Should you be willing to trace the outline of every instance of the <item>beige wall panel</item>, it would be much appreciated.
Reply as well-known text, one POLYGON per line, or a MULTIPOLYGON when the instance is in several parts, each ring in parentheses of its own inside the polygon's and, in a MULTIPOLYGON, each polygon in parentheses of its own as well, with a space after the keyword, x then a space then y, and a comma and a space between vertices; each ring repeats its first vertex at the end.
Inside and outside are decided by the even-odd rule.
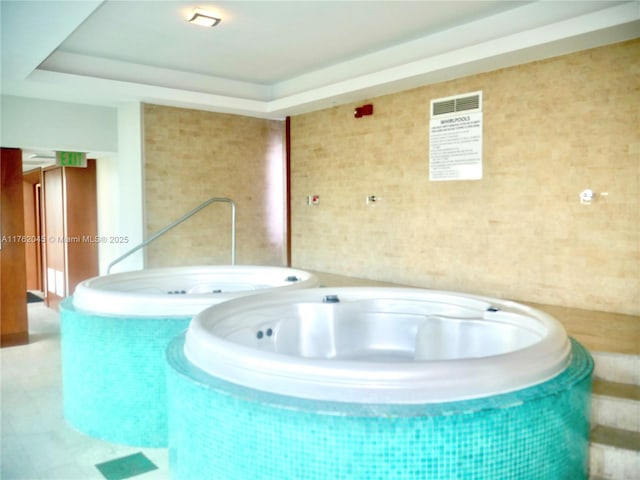
MULTIPOLYGON (((144 184, 146 232, 148 236, 169 224, 211 197, 230 197, 237 204, 237 264, 283 265, 284 261, 284 165, 283 152, 284 122, 154 105, 144 105, 144 184)), ((221 203, 211 205, 149 246, 146 251, 147 267, 216 264, 229 264, 231 260, 231 226, 230 205, 221 203)))
POLYGON ((373 99, 374 115, 355 120, 352 110, 366 101, 292 117, 292 262, 297 267, 424 287, 458 290, 534 302, 640 315, 640 40, 632 41, 459 79, 373 99), (428 177, 429 157, 429 100, 479 90, 483 91, 483 147, 484 179, 475 181, 430 182, 428 177), (609 193, 588 206, 579 203, 579 193, 586 188, 609 193), (305 201, 308 194, 320 194, 320 206, 308 206, 305 201), (373 206, 364 204, 367 194, 383 198, 373 206))

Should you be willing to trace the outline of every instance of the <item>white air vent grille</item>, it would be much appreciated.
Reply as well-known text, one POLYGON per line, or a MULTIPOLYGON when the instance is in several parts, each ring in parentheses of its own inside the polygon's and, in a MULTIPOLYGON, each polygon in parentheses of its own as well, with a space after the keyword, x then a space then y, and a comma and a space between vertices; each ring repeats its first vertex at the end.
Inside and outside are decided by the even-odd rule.
POLYGON ((475 92, 458 96, 438 99, 431 101, 431 118, 442 115, 447 115, 459 112, 480 111, 482 110, 482 92, 475 92))

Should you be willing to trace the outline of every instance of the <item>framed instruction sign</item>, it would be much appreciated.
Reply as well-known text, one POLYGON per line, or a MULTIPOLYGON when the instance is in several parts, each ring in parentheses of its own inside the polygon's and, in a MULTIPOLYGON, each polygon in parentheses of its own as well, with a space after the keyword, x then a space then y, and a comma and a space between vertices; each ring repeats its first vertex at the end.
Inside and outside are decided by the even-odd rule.
POLYGON ((430 125, 429 150, 429 181, 474 180, 482 179, 483 171, 482 142, 483 138, 481 100, 481 91, 463 96, 445 98, 432 101, 430 125))

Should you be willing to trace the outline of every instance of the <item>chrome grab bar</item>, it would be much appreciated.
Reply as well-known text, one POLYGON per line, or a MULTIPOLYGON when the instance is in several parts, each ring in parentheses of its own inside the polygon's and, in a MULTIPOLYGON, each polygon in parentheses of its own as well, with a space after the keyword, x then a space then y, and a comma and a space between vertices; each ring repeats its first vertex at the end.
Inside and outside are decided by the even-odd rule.
POLYGON ((142 248, 193 216, 201 210, 213 203, 229 203, 231 206, 231 255, 231 264, 235 266, 236 254, 236 210, 234 201, 229 198, 221 197, 212 197, 170 224, 155 233, 150 237, 113 261, 108 265, 107 274, 109 274, 112 267, 142 248))

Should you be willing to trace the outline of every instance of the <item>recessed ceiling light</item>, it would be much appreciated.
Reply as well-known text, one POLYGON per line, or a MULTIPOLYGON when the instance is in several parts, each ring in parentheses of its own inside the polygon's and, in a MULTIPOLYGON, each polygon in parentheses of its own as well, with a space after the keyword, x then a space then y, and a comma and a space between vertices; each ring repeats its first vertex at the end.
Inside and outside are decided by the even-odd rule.
POLYGON ((203 9, 195 8, 191 13, 187 20, 191 23, 196 25, 208 27, 212 27, 217 25, 221 20, 220 18, 216 17, 213 13, 203 9))

